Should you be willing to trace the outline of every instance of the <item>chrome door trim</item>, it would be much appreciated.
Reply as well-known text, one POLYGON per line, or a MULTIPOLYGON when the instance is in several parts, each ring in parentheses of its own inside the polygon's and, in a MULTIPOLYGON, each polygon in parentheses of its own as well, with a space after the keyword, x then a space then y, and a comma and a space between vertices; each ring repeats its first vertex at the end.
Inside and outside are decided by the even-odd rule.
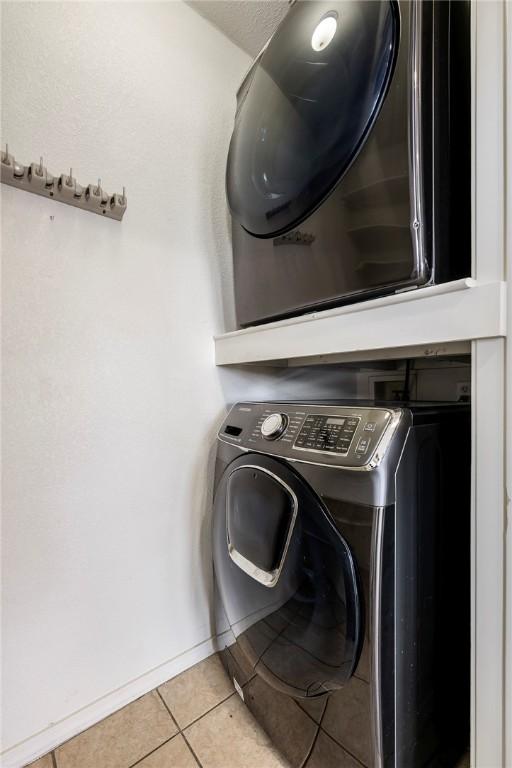
POLYGON ((411 211, 410 229, 415 262, 415 273, 413 277, 421 282, 428 279, 424 242, 423 180, 423 173, 422 169, 423 153, 421 122, 422 110, 421 68, 422 62, 422 3, 417 0, 410 3, 409 38, 409 86, 408 90, 409 110, 408 142, 409 146, 409 192, 411 211))
POLYGON ((371 724, 374 748, 374 768, 383 768, 382 721, 381 692, 381 621, 382 575, 382 561, 383 535, 385 508, 381 507, 376 510, 376 517, 373 529, 371 551, 370 592, 370 613, 371 651, 370 660, 372 685, 371 686, 371 724))
MULTIPOLYGON (((293 509, 292 514, 292 519, 289 525, 287 536, 281 559, 277 568, 272 571, 267 571, 261 569, 236 550, 230 541, 226 514, 226 534, 228 553, 232 561, 243 571, 248 575, 266 587, 270 588, 275 587, 279 579, 286 558, 294 528, 298 512, 298 500, 296 495, 292 489, 280 478, 272 472, 260 466, 252 464, 245 464, 237 467, 229 473, 228 480, 237 472, 242 469, 253 469, 263 472, 271 477, 281 485, 285 489, 292 500, 293 509)), ((226 501, 229 499, 229 491, 227 494, 226 501)))

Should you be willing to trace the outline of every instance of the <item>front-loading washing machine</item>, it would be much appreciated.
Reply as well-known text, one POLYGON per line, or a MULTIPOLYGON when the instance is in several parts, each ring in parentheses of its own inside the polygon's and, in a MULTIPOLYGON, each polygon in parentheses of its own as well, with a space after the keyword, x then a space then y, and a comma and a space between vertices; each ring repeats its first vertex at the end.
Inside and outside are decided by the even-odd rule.
POLYGON ((293 768, 397 767, 454 766, 469 742, 470 619, 470 420, 468 406, 369 404, 356 401, 323 403, 238 403, 232 408, 218 434, 213 519, 213 549, 217 604, 217 631, 224 640, 223 661, 241 696, 293 768))
POLYGON ((233 226, 234 285, 238 323, 241 327, 380 295, 470 276, 471 226, 470 2, 460 0, 297 0, 242 82, 237 95, 237 109, 227 162, 226 185, 233 226))

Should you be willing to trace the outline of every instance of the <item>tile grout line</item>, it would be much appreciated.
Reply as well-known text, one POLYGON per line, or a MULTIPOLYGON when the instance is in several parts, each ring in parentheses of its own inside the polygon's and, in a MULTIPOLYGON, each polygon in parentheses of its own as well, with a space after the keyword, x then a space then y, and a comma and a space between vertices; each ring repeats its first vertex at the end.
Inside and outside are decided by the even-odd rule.
POLYGON ((188 740, 186 736, 182 731, 181 734, 184 740, 193 756, 196 761, 199 768, 203 768, 203 767, 197 755, 188 740))
MULTIPOLYGON (((308 711, 304 709, 300 706, 294 698, 293 702, 299 710, 309 718, 315 725, 319 726, 320 722, 315 719, 308 711)), ((326 704, 325 706, 321 716, 320 715, 320 720, 322 719, 326 708, 326 704)))
POLYGON ((202 764, 196 754, 182 730, 177 721, 174 717, 169 706, 167 704, 157 687, 156 692, 170 716, 172 720, 175 724, 178 729, 179 733, 183 738, 194 758, 199 767, 199 768, 203 768, 202 764))
POLYGON ((326 730, 322 728, 320 728, 323 734, 336 744, 342 749, 362 768, 364 768, 364 764, 359 757, 352 753, 347 747, 347 746, 342 744, 326 730))
POLYGON ((223 699, 216 704, 207 711, 197 718, 189 723, 183 730, 186 730, 200 721, 204 717, 212 712, 212 711, 220 706, 237 693, 235 689, 233 692, 223 699))
POLYGON ((217 708, 227 701, 236 694, 236 689, 233 692, 223 699, 200 716, 187 725, 184 730, 180 729, 180 732, 195 758, 201 768, 203 767, 199 759, 193 749, 186 735, 185 730, 189 729, 193 725, 197 723, 217 708))
POLYGON ((133 768, 138 765, 144 760, 174 739, 176 736, 181 734, 181 730, 178 724, 172 714, 169 708, 166 704, 161 695, 157 687, 148 693, 155 692, 162 703, 167 712, 170 717, 172 722, 177 729, 177 733, 174 734, 169 738, 164 741, 152 750, 144 755, 136 761, 134 763, 130 764, 129 768, 133 768))
POLYGON ((172 736, 164 741, 152 750, 143 756, 133 763, 132 762, 128 768, 133 768, 138 765, 144 760, 148 757, 153 754, 157 751, 162 747, 167 744, 175 738, 180 733, 177 733, 172 736))
POLYGON ((189 747, 200 767, 203 768, 201 763, 190 744, 185 733, 185 731, 193 725, 199 722, 203 718, 236 694, 236 689, 231 693, 197 718, 189 723, 182 729, 172 714, 171 710, 166 703, 160 692, 158 689, 155 689, 157 693, 180 733, 189 747))
POLYGON ((154 689, 157 695, 170 717, 175 726, 178 730, 181 734, 182 730, 177 721, 173 715, 169 707, 165 701, 158 688, 158 687, 154 689))
POLYGON ((327 703, 323 711, 319 721, 317 724, 317 728, 316 733, 313 740, 310 748, 305 758, 302 762, 299 768, 307 768, 307 764, 312 756, 319 737, 320 733, 323 732, 321 726, 325 716, 327 709, 327 703))

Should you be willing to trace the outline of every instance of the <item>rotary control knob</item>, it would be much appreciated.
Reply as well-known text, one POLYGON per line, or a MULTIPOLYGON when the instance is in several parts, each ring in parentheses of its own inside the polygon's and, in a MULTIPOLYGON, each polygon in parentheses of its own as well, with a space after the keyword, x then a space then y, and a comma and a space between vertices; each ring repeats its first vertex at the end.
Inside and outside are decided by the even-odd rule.
POLYGON ((273 413, 265 419, 261 426, 261 433, 264 438, 268 440, 274 440, 281 436, 286 429, 288 423, 288 419, 286 415, 278 413, 273 413))

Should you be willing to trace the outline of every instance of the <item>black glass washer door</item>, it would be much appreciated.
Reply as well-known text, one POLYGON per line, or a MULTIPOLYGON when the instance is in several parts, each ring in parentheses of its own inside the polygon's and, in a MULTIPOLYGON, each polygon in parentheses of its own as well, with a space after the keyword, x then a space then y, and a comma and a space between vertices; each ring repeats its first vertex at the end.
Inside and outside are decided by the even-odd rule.
POLYGON ((359 582, 354 559, 347 543, 336 528, 321 500, 305 481, 286 464, 270 457, 248 454, 237 459, 229 465, 218 486, 214 506, 214 562, 216 583, 229 623, 240 649, 251 667, 276 689, 296 697, 314 697, 342 687, 350 678, 358 661, 363 634, 359 582))
POLYGON ((227 194, 232 215, 248 233, 260 237, 274 237, 291 229, 310 215, 340 180, 362 147, 383 102, 392 74, 399 43, 399 14, 395 3, 378 0, 350 0, 330 2, 299 0, 292 8, 256 64, 239 99, 239 105, 228 156, 227 175, 227 194))

